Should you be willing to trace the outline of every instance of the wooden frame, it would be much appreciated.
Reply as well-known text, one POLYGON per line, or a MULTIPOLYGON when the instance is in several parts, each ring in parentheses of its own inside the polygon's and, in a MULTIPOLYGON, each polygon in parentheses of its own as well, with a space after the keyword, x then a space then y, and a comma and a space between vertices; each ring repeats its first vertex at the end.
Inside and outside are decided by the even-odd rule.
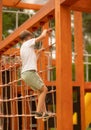
MULTIPOLYGON (((37 30, 38 27, 42 26, 42 28, 49 28, 48 23, 50 15, 51 16, 56 19, 55 20, 56 40, 56 62, 55 60, 56 68, 56 81, 54 82, 48 82, 46 78, 46 75, 43 75, 46 85, 52 85, 50 84, 56 85, 56 99, 57 103, 56 105, 57 109, 56 113, 57 119, 57 130, 73 130, 73 124, 72 120, 73 116, 72 103, 73 103, 72 98, 72 86, 80 86, 80 95, 81 119, 81 130, 85 130, 86 126, 85 125, 85 110, 84 105, 85 107, 84 100, 84 93, 87 91, 91 91, 91 83, 89 82, 85 82, 84 79, 83 55, 83 44, 82 23, 82 17, 81 12, 91 12, 91 0, 85 1, 87 0, 49 0, 49 2, 42 6, 38 5, 33 5, 22 3, 21 2, 16 5, 14 5, 14 1, 11 3, 6 0, 1 0, 0 3, 0 12, 2 12, 2 5, 4 6, 8 6, 20 8, 25 8, 39 10, 31 19, 29 19, 9 36, 4 40, 2 40, 2 17, 2 13, 0 13, 0 41, 1 39, 0 46, 0 54, 3 55, 7 50, 20 41, 19 36, 20 32, 26 29, 33 31, 37 30), (75 29, 74 27, 75 50, 77 54, 75 65, 76 67, 76 82, 72 81, 72 52, 71 47, 72 49, 71 29, 71 10, 75 11, 74 14, 74 23, 75 29), (81 11, 79 12, 76 11, 81 11)), ((48 40, 47 38, 44 42, 44 46, 46 46, 47 40, 48 40)), ((44 69, 46 64, 47 63, 44 63, 44 69)), ((8 52, 8 56, 10 53, 12 52, 8 52)), ((41 126, 43 127, 43 123, 41 126)))
POLYGON ((24 3, 19 0, 13 1, 15 0, 9 1, 7 0, 3 0, 3 6, 10 7, 14 8, 13 7, 24 9, 28 9, 39 10, 42 6, 43 5, 32 4, 24 3), (20 2, 19 3, 19 1, 20 1, 20 2))
POLYGON ((2 39, 2 0, 0 2, 0 42, 2 39))

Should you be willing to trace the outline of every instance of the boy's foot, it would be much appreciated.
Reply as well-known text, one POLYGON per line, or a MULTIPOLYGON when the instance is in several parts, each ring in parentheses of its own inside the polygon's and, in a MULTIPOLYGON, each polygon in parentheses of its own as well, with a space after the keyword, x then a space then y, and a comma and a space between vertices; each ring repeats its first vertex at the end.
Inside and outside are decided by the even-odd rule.
POLYGON ((49 118, 54 116, 55 115, 51 112, 41 113, 43 112, 35 112, 35 118, 38 119, 42 119, 43 121, 47 121, 49 118))
POLYGON ((47 121, 51 116, 52 118, 52 113, 50 112, 46 112, 48 113, 44 113, 42 119, 43 117, 43 121, 47 121))
POLYGON ((35 117, 36 119, 40 119, 43 118, 43 113, 39 112, 35 112, 35 117))

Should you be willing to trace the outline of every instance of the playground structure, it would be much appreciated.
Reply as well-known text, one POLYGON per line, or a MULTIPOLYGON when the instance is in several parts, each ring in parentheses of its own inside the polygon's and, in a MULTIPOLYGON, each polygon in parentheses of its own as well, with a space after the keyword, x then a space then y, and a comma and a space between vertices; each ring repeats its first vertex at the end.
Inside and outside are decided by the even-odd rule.
POLYGON ((86 127, 91 123, 91 119, 86 120, 87 112, 86 113, 85 103, 87 104, 86 107, 90 105, 91 100, 90 99, 91 95, 85 95, 85 92, 91 92, 91 82, 85 82, 84 78, 83 49, 83 45, 82 22, 82 12, 91 13, 91 1, 81 0, 50 0, 44 5, 27 4, 22 2, 18 0, 13 0, 10 2, 7 0, 1 0, 0 3, 0 92, 1 98, 0 96, 0 101, 1 109, 0 107, 1 115, 0 113, 1 125, 1 130, 16 130, 14 129, 22 130, 38 130, 49 129, 49 122, 44 123, 43 121, 39 120, 35 122, 36 126, 33 126, 33 121, 32 106, 33 101, 37 103, 37 95, 33 93, 31 89, 23 83, 20 76, 21 62, 19 56, 19 48, 14 48, 14 45, 18 44, 20 40, 19 37, 20 32, 26 29, 30 31, 35 31, 41 28, 41 30, 45 28, 49 28, 51 20, 54 19, 55 21, 55 29, 56 49, 56 60, 49 56, 53 54, 51 49, 55 44, 51 41, 49 45, 49 37, 51 40, 51 36, 49 36, 43 41, 43 47, 47 49, 41 53, 41 57, 38 62, 38 71, 41 76, 46 84, 50 89, 49 94, 53 95, 52 96, 52 106, 48 105, 49 109, 51 106, 55 116, 51 119, 54 123, 54 129, 61 130, 86 130, 86 127), (6 38, 2 40, 2 6, 7 6, 19 8, 30 9, 38 10, 36 14, 31 18, 27 20, 24 24, 19 27, 11 34, 6 38), (72 80, 72 48, 71 15, 71 11, 73 11, 74 21, 74 39, 75 61, 75 81, 72 80), (77 113, 77 119, 76 125, 73 125, 73 117, 74 113, 77 113), (56 80, 54 81, 52 76, 54 71, 53 71, 56 65, 56 80), (78 101, 78 104, 73 103, 73 93, 77 95, 75 101, 78 101), (56 103, 54 100, 55 94, 56 92, 56 103), (78 106, 76 111, 75 109, 77 104, 78 106), (22 106, 19 112, 18 109, 22 106), (56 106, 56 112, 55 109, 55 104, 56 106), (6 123, 6 129, 5 126, 5 121, 6 123))

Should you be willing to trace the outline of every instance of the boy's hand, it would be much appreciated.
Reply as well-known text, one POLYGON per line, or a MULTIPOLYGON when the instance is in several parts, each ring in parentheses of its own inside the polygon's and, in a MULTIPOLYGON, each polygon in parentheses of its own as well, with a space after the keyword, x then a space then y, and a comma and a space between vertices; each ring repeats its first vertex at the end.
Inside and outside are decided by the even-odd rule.
POLYGON ((42 34, 45 38, 46 34, 50 34, 52 31, 52 29, 50 28, 48 29, 44 29, 42 33, 42 34))
POLYGON ((47 29, 44 29, 41 35, 45 37, 47 33, 47 29))
POLYGON ((46 35, 51 33, 52 29, 50 28, 48 29, 44 29, 40 36, 35 38, 35 42, 38 42, 42 40, 46 37, 46 35))
POLYGON ((52 28, 49 28, 47 31, 47 33, 51 33, 52 32, 52 28))

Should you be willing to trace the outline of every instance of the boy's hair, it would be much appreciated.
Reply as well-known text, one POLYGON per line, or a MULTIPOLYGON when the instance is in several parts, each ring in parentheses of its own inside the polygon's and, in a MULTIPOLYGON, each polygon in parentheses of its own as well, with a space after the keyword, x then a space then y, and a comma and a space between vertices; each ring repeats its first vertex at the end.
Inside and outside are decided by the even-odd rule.
POLYGON ((27 30, 23 30, 25 31, 21 32, 20 36, 19 36, 22 41, 28 37, 29 36, 32 38, 35 36, 30 32, 27 30))

